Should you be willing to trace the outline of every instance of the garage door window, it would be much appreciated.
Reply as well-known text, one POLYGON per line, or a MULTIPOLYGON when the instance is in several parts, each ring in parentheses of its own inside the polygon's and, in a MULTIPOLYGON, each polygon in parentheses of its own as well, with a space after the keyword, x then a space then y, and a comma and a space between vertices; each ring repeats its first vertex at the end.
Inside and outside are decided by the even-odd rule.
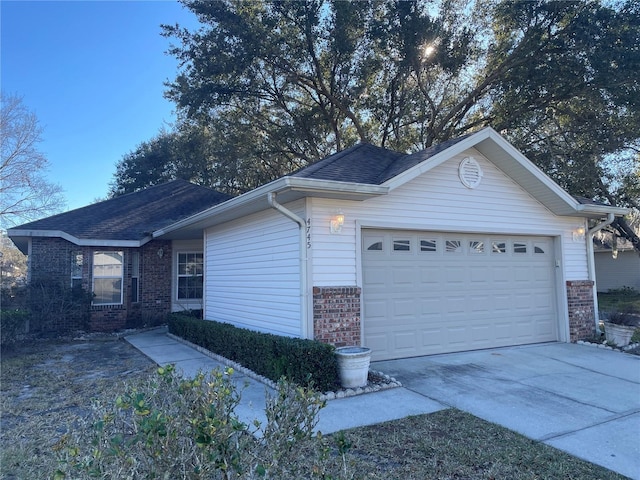
POLYGON ((527 253, 527 245, 526 243, 522 243, 514 242, 513 247, 513 252, 516 253, 527 253))
POLYGON ((445 252, 450 253, 461 253, 462 251, 462 242, 459 240, 446 240, 445 245, 445 252))
POLYGON ((500 254, 505 253, 507 251, 505 242, 494 242, 496 241, 492 242, 492 253, 500 254))
POLYGON ((396 251, 406 251, 406 252, 410 251, 410 240, 406 239, 394 239, 393 244, 393 250, 396 251))
POLYGON ((365 240, 367 241, 366 246, 366 250, 371 251, 383 251, 383 238, 381 237, 371 237, 365 240))
POLYGON ((420 251, 423 252, 436 252, 437 250, 437 241, 434 239, 431 239, 427 240, 420 240, 420 251))
POLYGON ((484 242, 482 241, 475 241, 473 240, 469 242, 469 249, 470 253, 479 254, 485 253, 484 252, 484 242))

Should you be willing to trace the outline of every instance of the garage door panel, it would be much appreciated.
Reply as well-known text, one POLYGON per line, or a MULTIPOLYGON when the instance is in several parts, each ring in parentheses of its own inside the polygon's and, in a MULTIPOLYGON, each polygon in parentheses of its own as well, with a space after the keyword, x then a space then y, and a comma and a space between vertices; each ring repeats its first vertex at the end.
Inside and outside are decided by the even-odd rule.
POLYGON ((366 318, 370 320, 377 318, 385 319, 388 317, 387 306, 388 301, 385 299, 377 299, 373 300, 365 301, 363 312, 366 318))
POLYGON ((448 316, 452 316, 458 314, 465 313, 467 307, 465 301, 465 296, 457 296, 447 296, 444 303, 445 305, 445 312, 448 316))
POLYGON ((417 339, 415 334, 415 330, 411 329, 412 330, 397 331, 394 333, 393 340, 393 346, 396 351, 401 352, 408 353, 412 353, 417 352, 417 339))
POLYGON ((441 281, 441 273, 438 268, 427 266, 419 269, 420 282, 424 285, 438 285, 441 281))
POLYGON ((391 274, 391 278, 394 285, 409 285, 415 283, 416 279, 417 269, 411 266, 395 266, 392 270, 391 274))
POLYGON ((537 282, 542 282, 540 283, 548 284, 552 281, 552 277, 551 272, 548 267, 542 266, 534 266, 531 271, 532 278, 537 282))
POLYGON ((387 267, 375 267, 367 269, 363 273, 363 286, 368 289, 378 286, 384 288, 385 288, 386 284, 387 272, 387 267))
POLYGON ((511 281, 511 270, 508 266, 504 265, 493 265, 489 264, 490 274, 490 279, 492 283, 497 284, 501 284, 508 285, 511 281))
POLYGON ((365 343, 372 348, 376 360, 557 340, 557 319, 555 300, 553 242, 549 238, 470 235, 427 232, 363 231, 363 326, 365 343), (385 246, 382 251, 367 251, 364 247, 374 237, 385 246), (394 239, 398 250, 393 250, 394 239))
POLYGON ((465 347, 469 342, 467 335, 467 326, 449 326, 446 328, 447 336, 447 343, 450 347, 455 348, 465 347))
POLYGON ((489 345, 492 339, 492 330, 491 326, 487 325, 482 325, 480 326, 472 326, 471 331, 472 339, 474 344, 487 343, 485 344, 489 345))
POLYGON ((488 314, 492 311, 492 307, 493 303, 488 295, 484 294, 480 295, 470 295, 467 297, 468 305, 469 312, 477 315, 482 314, 488 314))
POLYGON ((484 266, 478 266, 474 265, 469 267, 469 279, 472 284, 476 286, 475 288, 481 287, 486 284, 486 280, 487 276, 486 267, 484 266))
POLYGON ((501 315, 508 314, 511 310, 513 306, 512 303, 510 294, 493 294, 491 298, 493 305, 493 312, 501 315))
POLYGON ((414 299, 399 298, 392 301, 391 304, 391 310, 394 320, 398 320, 402 317, 406 317, 408 316, 412 318, 416 316, 416 304, 414 299))
POLYGON ((380 352, 377 354, 383 357, 388 356, 394 354, 388 347, 388 342, 389 338, 387 333, 372 333, 367 336, 367 345, 373 350, 371 351, 380 352))

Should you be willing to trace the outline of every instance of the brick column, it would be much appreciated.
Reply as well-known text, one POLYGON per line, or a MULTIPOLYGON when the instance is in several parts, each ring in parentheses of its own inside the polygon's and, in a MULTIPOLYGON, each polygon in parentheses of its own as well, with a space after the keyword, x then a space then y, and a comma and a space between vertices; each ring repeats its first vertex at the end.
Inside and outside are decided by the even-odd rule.
POLYGON ((314 338, 319 341, 331 344, 337 347, 351 345, 359 346, 361 342, 360 311, 360 304, 361 288, 352 286, 313 287, 313 302, 314 338))
POLYGON ((595 311, 593 294, 593 288, 594 282, 589 280, 580 280, 576 281, 566 281, 569 321, 570 341, 577 341, 594 335, 595 331, 595 311))

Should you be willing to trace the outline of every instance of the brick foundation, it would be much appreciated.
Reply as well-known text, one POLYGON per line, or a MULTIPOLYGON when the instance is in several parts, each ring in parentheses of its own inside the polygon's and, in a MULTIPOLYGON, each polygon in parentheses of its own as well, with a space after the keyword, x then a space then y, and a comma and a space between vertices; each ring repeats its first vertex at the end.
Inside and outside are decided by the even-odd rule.
POLYGON ((361 288, 346 286, 344 287, 313 287, 313 304, 314 338, 319 341, 331 344, 337 347, 351 345, 361 345, 361 339, 360 306, 361 288))
POLYGON ((566 281, 569 321, 570 341, 577 341, 592 336, 595 332, 595 311, 593 293, 593 281, 585 280, 581 281, 566 281))

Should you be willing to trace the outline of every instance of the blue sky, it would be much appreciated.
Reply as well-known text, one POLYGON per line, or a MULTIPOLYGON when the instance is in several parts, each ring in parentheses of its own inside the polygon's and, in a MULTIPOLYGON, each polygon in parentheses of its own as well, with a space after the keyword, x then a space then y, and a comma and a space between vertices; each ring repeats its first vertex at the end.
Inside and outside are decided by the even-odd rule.
POLYGON ((174 79, 178 66, 177 60, 165 53, 172 41, 160 36, 160 24, 198 25, 195 16, 176 1, 43 1, 39 2, 2 0, 0 4, 1 25, 0 80, 3 92, 22 96, 24 105, 36 114, 43 129, 43 142, 38 146, 51 163, 46 178, 63 188, 68 209, 77 208, 106 197, 118 161, 140 143, 151 138, 174 119, 174 105, 163 97, 164 81, 174 79))

